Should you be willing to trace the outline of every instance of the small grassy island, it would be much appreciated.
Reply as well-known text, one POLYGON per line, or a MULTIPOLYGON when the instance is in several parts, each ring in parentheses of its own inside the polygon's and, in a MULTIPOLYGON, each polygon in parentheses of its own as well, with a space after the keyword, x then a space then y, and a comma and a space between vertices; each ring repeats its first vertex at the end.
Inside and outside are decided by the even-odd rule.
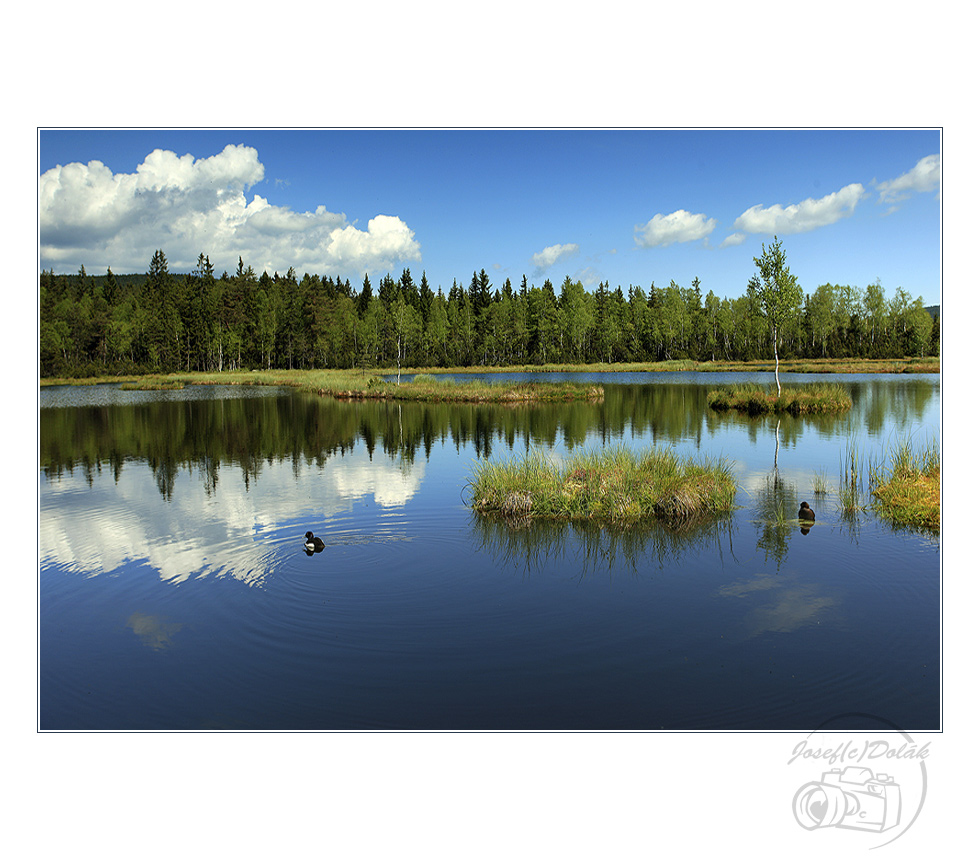
POLYGON ((736 484, 731 468, 721 460, 680 460, 671 450, 655 448, 641 454, 623 449, 605 449, 599 452, 577 454, 559 465, 538 452, 506 463, 481 462, 470 485, 472 507, 482 513, 494 513, 517 521, 538 518, 562 520, 595 520, 624 525, 654 519, 676 523, 707 515, 727 513, 733 510, 736 484))
POLYGON ((186 384, 181 380, 151 379, 142 379, 134 381, 125 382, 120 385, 121 390, 157 391, 174 390, 183 390, 186 384))
POLYGON ((709 406, 718 411, 733 410, 746 412, 752 415, 779 413, 798 415, 842 412, 852 408, 852 400, 840 384, 817 383, 800 386, 783 386, 781 393, 774 385, 766 386, 742 383, 712 390, 708 393, 707 400, 709 406))
POLYGON ((883 465, 874 470, 872 477, 874 487, 872 494, 880 513, 895 524, 938 531, 940 527, 941 487, 941 455, 937 444, 922 451, 914 451, 910 443, 900 444, 891 454, 890 469, 883 465))
POLYGON ((394 371, 332 370, 271 370, 267 371, 230 371, 209 373, 195 372, 77 380, 50 379, 41 380, 41 384, 78 384, 121 383, 121 389, 151 391, 180 390, 189 385, 258 385, 291 387, 345 400, 389 400, 410 401, 513 404, 604 400, 604 390, 601 385, 571 382, 491 382, 476 380, 461 382, 438 378, 428 373, 419 373, 409 381, 391 381, 383 379, 380 374, 394 375, 394 371))
POLYGON ((405 400, 431 402, 456 402, 516 404, 536 402, 598 401, 604 398, 604 389, 597 385, 568 382, 505 383, 477 381, 458 382, 434 377, 430 374, 418 374, 411 381, 401 382, 384 381, 375 375, 350 388, 335 383, 327 388, 320 388, 317 393, 343 399, 366 399, 405 400))

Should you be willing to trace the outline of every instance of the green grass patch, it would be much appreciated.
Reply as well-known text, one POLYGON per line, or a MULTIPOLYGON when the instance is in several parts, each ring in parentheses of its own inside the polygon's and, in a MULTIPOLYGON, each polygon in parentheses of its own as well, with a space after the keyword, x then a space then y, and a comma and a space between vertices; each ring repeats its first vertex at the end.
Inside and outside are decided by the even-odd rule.
POLYGON ((834 383, 815 383, 799 386, 783 386, 780 394, 774 385, 766 386, 748 383, 741 383, 709 391, 707 401, 710 407, 719 411, 734 410, 755 414, 785 413, 799 415, 841 412, 851 409, 852 401, 842 385, 834 383))
POLYGON ((885 517, 899 525, 938 531, 940 527, 941 511, 941 455, 938 444, 934 443, 920 450, 914 449, 910 441, 905 441, 892 450, 886 461, 873 468, 871 475, 875 508, 885 517))
POLYGON ((644 453, 635 453, 621 447, 580 454, 560 463, 553 462, 540 453, 532 453, 509 462, 480 462, 470 483, 471 505, 476 511, 500 515, 516 521, 538 518, 558 520, 595 520, 627 525, 644 520, 676 521, 733 511, 736 485, 730 465, 721 460, 681 460, 671 450, 654 448, 644 453))

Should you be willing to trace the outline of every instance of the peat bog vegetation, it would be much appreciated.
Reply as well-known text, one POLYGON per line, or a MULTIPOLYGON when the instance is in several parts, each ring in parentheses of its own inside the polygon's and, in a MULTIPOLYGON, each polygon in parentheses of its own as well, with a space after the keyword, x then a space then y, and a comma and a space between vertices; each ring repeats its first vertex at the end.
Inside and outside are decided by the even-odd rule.
POLYGON ((786 387, 780 390, 773 386, 764 387, 756 384, 738 384, 710 391, 708 395, 708 405, 715 410, 737 410, 746 412, 752 415, 778 413, 801 415, 846 411, 852 407, 851 398, 840 384, 813 383, 804 386, 786 387))
POLYGON ((876 506, 885 517, 897 525, 939 531, 941 519, 941 454, 938 444, 934 442, 923 448, 916 448, 907 439, 888 452, 887 458, 873 470, 871 479, 876 506))

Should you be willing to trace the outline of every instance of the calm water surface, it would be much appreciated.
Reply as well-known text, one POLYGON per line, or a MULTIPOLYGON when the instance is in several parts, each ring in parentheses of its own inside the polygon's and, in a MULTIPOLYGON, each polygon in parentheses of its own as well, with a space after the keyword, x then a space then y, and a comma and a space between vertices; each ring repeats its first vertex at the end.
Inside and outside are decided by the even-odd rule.
MULTIPOLYGON (((870 713, 910 731, 940 729, 940 558, 938 537, 890 527, 869 510, 850 517, 838 512, 837 487, 844 449, 871 457, 906 439, 927 444, 941 436, 939 376, 845 376, 855 407, 844 417, 773 420, 713 414, 704 404, 709 387, 758 374, 604 374, 605 402, 521 407, 336 402, 292 391, 266 388, 194 387, 176 392, 124 392, 114 385, 40 390, 39 701, 41 729, 809 729, 842 713, 870 713), (471 513, 466 485, 479 458, 506 459, 536 448, 556 457, 609 444, 645 449, 652 444, 729 459, 740 483, 737 513, 684 531, 543 525, 517 529, 471 513), (803 498, 816 510, 817 524, 804 535, 793 516, 803 498), (324 552, 308 555, 302 544, 307 529, 324 538, 324 552), (814 495, 814 476, 824 477, 830 492, 814 495)), ((782 374, 785 383, 828 379, 782 374)))

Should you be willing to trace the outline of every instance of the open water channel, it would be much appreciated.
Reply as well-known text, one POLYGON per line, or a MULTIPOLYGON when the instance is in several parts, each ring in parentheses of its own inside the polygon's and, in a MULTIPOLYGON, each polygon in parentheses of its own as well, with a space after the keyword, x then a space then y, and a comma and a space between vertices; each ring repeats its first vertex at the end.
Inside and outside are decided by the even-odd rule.
POLYGON ((604 402, 517 407, 336 401, 290 390, 241 386, 192 387, 173 392, 131 392, 112 386, 41 388, 39 420, 39 723, 42 730, 618 730, 805 730, 843 714, 871 714, 911 731, 941 729, 941 574, 939 536, 891 527, 870 508, 851 515, 838 506, 838 479, 847 451, 874 458, 906 439, 923 446, 941 438, 940 379, 935 375, 780 376, 784 384, 839 380, 849 388, 855 407, 843 416, 781 420, 717 414, 705 406, 710 387, 765 374, 595 374, 606 390, 604 402), (740 485, 736 513, 684 530, 539 524, 519 529, 470 511, 466 487, 478 459, 519 457, 532 448, 559 459, 574 450, 610 445, 646 448, 654 444, 730 460, 740 485), (806 532, 794 518, 801 499, 816 510, 816 524, 806 532), (326 542, 322 553, 304 551, 308 529, 326 542))

